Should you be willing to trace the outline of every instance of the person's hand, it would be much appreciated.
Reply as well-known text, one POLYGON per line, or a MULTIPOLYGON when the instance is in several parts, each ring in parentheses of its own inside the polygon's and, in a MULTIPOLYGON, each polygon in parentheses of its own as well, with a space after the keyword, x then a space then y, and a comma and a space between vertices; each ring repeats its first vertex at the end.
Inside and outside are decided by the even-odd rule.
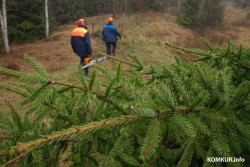
POLYGON ((89 55, 89 57, 93 58, 94 59, 96 58, 92 55, 89 55))

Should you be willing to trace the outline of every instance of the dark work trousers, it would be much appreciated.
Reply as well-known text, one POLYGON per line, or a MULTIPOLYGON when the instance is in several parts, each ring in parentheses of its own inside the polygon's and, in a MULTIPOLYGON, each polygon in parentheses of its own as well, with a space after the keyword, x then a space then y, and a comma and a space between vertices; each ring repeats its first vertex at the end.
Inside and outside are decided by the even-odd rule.
POLYGON ((116 48, 117 46, 117 42, 106 42, 107 52, 108 55, 111 55, 112 52, 112 55, 115 55, 116 48))
MULTIPOLYGON (((85 77, 86 76, 88 76, 88 67, 83 69, 85 77)), ((84 58, 81 58, 80 62, 82 66, 86 65, 84 63, 84 58)))

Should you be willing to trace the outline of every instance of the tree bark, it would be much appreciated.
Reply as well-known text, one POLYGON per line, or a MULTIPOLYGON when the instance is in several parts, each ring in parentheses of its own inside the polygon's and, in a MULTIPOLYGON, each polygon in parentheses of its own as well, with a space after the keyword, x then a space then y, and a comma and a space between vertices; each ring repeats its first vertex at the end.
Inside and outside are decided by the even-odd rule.
POLYGON ((1 27, 2 35, 4 42, 4 48, 6 53, 9 53, 10 51, 9 45, 8 34, 7 21, 6 6, 6 0, 2 0, 2 9, 0 9, 0 19, 1 27))
POLYGON ((45 13, 46 27, 46 39, 50 38, 49 37, 49 21, 48 8, 48 0, 45 0, 45 13))

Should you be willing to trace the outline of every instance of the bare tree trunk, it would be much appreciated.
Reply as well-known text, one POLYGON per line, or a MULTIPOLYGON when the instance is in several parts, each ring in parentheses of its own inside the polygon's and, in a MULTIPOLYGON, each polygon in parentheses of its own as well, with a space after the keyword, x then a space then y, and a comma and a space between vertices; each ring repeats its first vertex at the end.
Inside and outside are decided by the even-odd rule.
POLYGON ((177 8, 179 12, 181 7, 181 2, 182 1, 178 0, 178 7, 177 8))
POLYGON ((125 12, 127 16, 128 13, 128 0, 125 0, 125 12))
POLYGON ((45 0, 45 13, 46 27, 46 37, 48 40, 49 36, 49 22, 48 9, 48 0, 45 0))
POLYGON ((116 13, 116 8, 115 10, 116 7, 115 2, 117 1, 113 0, 112 3, 113 13, 113 17, 115 17, 116 13))
POLYGON ((116 10, 117 15, 118 15, 120 11, 119 12, 119 7, 118 0, 116 0, 116 6, 117 12, 116 10))
POLYGON ((2 0, 2 11, 0 8, 0 17, 1 29, 4 42, 5 52, 8 53, 10 52, 9 45, 8 34, 7 21, 6 6, 6 0, 2 0))
POLYGON ((168 2, 168 11, 170 14, 171 10, 171 4, 170 0, 168 2))

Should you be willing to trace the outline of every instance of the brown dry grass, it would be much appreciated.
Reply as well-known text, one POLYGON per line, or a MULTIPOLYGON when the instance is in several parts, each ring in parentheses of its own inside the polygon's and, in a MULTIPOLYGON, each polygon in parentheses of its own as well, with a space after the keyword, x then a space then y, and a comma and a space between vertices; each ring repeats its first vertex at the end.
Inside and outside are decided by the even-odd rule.
POLYGON ((211 41, 219 45, 224 45, 226 44, 228 39, 232 40, 236 46, 241 44, 246 47, 250 47, 250 21, 248 18, 250 7, 242 9, 242 8, 237 7, 229 5, 225 5, 225 27, 222 29, 216 29, 208 28, 204 29, 201 33, 202 36, 206 37, 211 41))

